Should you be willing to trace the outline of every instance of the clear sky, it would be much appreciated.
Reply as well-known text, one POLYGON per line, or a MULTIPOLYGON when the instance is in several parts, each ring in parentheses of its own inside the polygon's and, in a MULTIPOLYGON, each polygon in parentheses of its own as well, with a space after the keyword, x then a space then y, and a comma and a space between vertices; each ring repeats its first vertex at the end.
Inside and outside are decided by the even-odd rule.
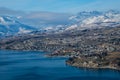
POLYGON ((113 9, 120 10, 120 0, 0 0, 0 7, 4 7, 9 8, 14 10, 29 11, 41 11, 56 12, 65 12, 69 13, 70 12, 75 13, 80 11, 95 10, 106 10, 113 9))

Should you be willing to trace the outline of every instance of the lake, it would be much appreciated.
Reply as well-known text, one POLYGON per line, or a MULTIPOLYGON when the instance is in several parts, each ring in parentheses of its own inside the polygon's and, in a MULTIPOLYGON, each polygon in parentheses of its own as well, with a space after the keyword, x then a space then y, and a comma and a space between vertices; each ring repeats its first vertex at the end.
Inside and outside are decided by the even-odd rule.
POLYGON ((92 69, 78 68, 72 67, 68 65, 65 64, 65 60, 68 58, 58 57, 49 58, 44 56, 46 53, 47 52, 31 51, 12 51, 0 50, 0 80, 120 80, 120 72, 116 70, 104 69, 92 69))

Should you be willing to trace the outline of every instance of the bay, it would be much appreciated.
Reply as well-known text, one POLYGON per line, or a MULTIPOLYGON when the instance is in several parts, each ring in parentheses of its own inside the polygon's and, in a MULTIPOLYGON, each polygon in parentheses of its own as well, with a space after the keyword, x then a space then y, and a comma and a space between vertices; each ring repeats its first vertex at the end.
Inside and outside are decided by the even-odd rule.
POLYGON ((51 57, 45 57, 45 54, 47 54, 47 52, 33 51, 14 51, 0 50, 0 80, 120 80, 120 72, 116 70, 104 69, 94 69, 76 68, 65 64, 65 60, 67 60, 67 58, 63 57, 55 57, 49 58, 51 57))

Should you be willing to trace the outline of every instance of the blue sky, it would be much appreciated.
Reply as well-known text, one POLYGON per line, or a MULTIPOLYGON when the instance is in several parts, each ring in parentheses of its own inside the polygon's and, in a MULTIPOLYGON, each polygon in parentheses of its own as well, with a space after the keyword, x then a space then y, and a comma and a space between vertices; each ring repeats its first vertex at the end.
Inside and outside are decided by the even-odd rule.
POLYGON ((119 10, 120 12, 120 0, 0 0, 0 15, 4 15, 17 16, 22 16, 21 20, 26 23, 32 25, 38 26, 42 24, 49 24, 53 26, 54 25, 58 25, 65 24, 69 23, 69 17, 75 14, 76 14, 81 11, 91 11, 95 10, 100 11, 105 11, 113 9, 114 10, 119 10))
POLYGON ((119 4, 120 6, 120 0, 0 0, 0 7, 4 7, 9 8, 14 10, 29 11, 45 11, 52 12, 56 12, 75 13, 80 11, 84 11, 99 10, 106 10, 113 9, 120 10, 119 4))

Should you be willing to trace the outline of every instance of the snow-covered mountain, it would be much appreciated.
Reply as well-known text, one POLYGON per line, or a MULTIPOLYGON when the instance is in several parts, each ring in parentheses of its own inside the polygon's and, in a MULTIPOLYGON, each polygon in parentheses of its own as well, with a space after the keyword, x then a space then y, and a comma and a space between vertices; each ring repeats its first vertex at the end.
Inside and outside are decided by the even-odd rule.
POLYGON ((80 12, 79 14, 72 16, 69 18, 71 23, 71 25, 65 29, 67 30, 78 29, 76 30, 81 29, 96 28, 110 27, 114 27, 115 26, 120 25, 120 12, 119 11, 109 10, 111 11, 101 12, 97 11, 89 12, 80 12))
POLYGON ((26 25, 21 23, 18 21, 17 22, 17 17, 4 16, 0 16, 0 33, 1 37, 3 35, 9 35, 18 34, 32 32, 30 31, 37 30, 31 26, 26 25))
MULTIPOLYGON (((29 26, 30 24, 28 24, 24 22, 23 22, 22 18, 23 16, 14 17, 8 16, 0 16, 0 35, 10 35, 15 34, 28 33, 32 31, 36 31, 47 32, 57 33, 71 30, 76 30, 91 29, 96 28, 113 27, 119 25, 120 25, 120 13, 119 11, 112 10, 104 12, 100 11, 95 11, 87 12, 83 11, 85 12, 80 12, 77 14, 71 16, 64 19, 68 20, 66 24, 55 23, 47 24, 45 24, 49 22, 40 23, 39 24, 40 26, 36 28, 36 27, 29 26)), ((25 16, 23 19, 30 21, 32 25, 36 21, 40 22, 39 21, 39 18, 38 20, 34 19, 36 20, 29 19, 25 19, 25 16)), ((42 22, 42 20, 40 21, 41 22, 42 22)), ((60 21, 62 21, 61 19, 60 21)))
POLYGON ((69 17, 68 16, 69 23, 68 23, 64 25, 63 24, 59 25, 59 24, 55 26, 49 25, 44 26, 43 25, 42 30, 44 30, 48 32, 62 32, 68 30, 66 31, 73 30, 82 30, 87 29, 100 28, 109 27, 113 27, 119 25, 120 25, 120 12, 118 11, 112 10, 108 10, 110 11, 103 11, 105 12, 101 11, 92 11, 88 12, 82 11, 84 12, 80 12, 77 14, 73 15, 69 17))

